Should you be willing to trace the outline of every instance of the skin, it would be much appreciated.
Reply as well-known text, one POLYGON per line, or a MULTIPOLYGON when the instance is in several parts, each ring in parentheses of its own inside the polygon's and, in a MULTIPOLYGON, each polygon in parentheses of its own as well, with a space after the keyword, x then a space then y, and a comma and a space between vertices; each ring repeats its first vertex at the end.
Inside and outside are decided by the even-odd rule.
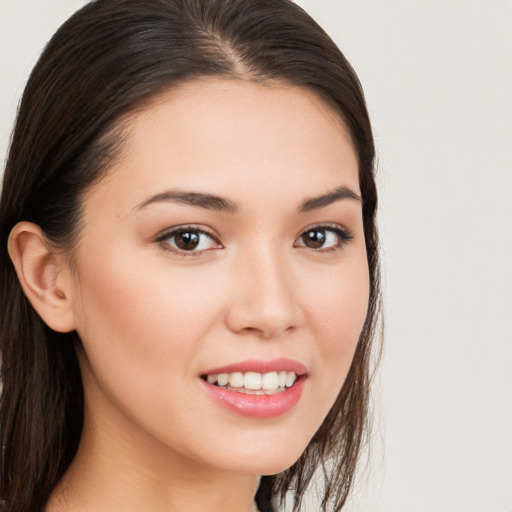
MULTIPOLYGON (((254 510, 253 500, 260 475, 281 472, 297 460, 329 411, 345 380, 367 311, 369 284, 360 200, 347 197, 307 212, 296 211, 305 200, 345 187, 360 196, 357 159, 345 127, 337 115, 314 94, 296 87, 223 80, 201 80, 174 88, 125 121, 128 135, 120 157, 104 179, 86 193, 83 204, 83 230, 73 253, 39 274, 62 310, 60 330, 76 329, 84 345, 78 348, 85 390, 85 425, 78 453, 64 478, 54 492, 47 510, 234 512, 254 510), (291 410, 275 418, 260 419, 242 416, 218 404, 204 390, 199 376, 209 369, 249 359, 267 360, 286 356, 307 366, 308 375, 301 399, 291 410), (213 194, 235 203, 239 212, 218 211, 169 200, 144 202, 171 189, 213 194), (172 252, 174 238, 160 239, 168 228, 191 225, 212 234, 216 241, 203 237, 199 251, 172 252), (327 223, 351 233, 347 242, 330 230, 325 247, 307 247, 301 236, 313 227, 327 223)), ((21 260, 36 231, 27 225, 14 234, 13 261, 21 260)), ((52 313, 39 306, 42 316, 52 325, 52 313)))

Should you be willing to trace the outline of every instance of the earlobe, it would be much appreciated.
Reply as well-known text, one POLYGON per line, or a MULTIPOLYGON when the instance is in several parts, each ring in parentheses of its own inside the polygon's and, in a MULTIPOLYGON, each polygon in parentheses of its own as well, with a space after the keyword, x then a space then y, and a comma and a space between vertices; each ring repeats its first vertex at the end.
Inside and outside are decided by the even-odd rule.
POLYGON ((11 231, 8 243, 8 251, 25 294, 32 305, 46 324, 52 329, 59 332, 69 332, 75 329, 74 314, 71 299, 71 291, 72 281, 66 264, 64 255, 56 253, 51 250, 41 229, 35 224, 28 222, 19 222, 11 231))

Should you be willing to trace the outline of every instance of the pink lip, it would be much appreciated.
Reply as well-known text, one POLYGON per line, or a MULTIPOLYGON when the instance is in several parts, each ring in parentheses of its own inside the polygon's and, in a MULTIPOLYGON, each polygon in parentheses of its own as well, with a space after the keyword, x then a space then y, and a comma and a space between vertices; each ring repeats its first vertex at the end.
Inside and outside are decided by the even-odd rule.
POLYGON ((307 375, 307 369, 303 364, 288 358, 279 358, 268 361, 258 360, 249 360, 211 369, 201 375, 210 375, 223 373, 244 372, 252 371, 260 373, 266 373, 274 371, 285 371, 297 373, 298 377, 293 386, 279 393, 271 395, 250 395, 226 389, 210 384, 205 379, 200 379, 201 384, 209 395, 215 400, 230 410, 244 416, 256 418, 271 418, 279 416, 285 413, 295 406, 302 396, 307 375))
POLYGON ((295 382, 293 386, 282 392, 272 395, 249 395, 229 390, 215 386, 200 378, 200 382, 208 394, 222 405, 234 412, 244 416, 256 418, 271 418, 282 415, 296 405, 300 399, 304 388, 304 383, 307 378, 304 374, 295 382))
POLYGON ((224 373, 242 372, 243 373, 251 371, 261 373, 266 373, 274 371, 285 371, 294 372, 299 376, 307 374, 307 368, 302 364, 294 360, 283 357, 267 361, 254 359, 235 363, 220 367, 210 369, 202 373, 204 375, 210 375, 224 373))

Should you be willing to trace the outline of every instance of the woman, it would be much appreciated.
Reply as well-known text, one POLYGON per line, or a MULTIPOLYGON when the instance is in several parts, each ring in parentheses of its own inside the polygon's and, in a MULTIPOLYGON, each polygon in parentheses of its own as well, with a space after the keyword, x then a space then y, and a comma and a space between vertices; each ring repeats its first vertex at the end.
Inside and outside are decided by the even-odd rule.
POLYGON ((285 0, 97 0, 86 5, 63 25, 49 43, 32 74, 23 95, 5 173, 1 204, 2 355, 3 361, 1 496, 4 511, 119 510, 225 511, 276 510, 290 489, 297 511, 316 470, 323 471, 325 486, 321 507, 340 511, 347 498, 366 429, 371 346, 379 295, 375 217, 374 146, 363 94, 354 71, 327 35, 299 7, 285 0))

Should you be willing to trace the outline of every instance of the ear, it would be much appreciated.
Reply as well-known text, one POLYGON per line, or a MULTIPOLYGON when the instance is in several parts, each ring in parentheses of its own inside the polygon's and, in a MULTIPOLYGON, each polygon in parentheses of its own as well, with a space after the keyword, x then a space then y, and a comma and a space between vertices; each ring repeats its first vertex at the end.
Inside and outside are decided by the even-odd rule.
POLYGON ((11 231, 8 242, 8 251, 25 294, 32 305, 44 322, 52 329, 59 332, 69 332, 75 329, 75 319, 71 300, 72 281, 65 255, 56 253, 51 250, 41 229, 35 224, 28 222, 19 222, 11 231))

